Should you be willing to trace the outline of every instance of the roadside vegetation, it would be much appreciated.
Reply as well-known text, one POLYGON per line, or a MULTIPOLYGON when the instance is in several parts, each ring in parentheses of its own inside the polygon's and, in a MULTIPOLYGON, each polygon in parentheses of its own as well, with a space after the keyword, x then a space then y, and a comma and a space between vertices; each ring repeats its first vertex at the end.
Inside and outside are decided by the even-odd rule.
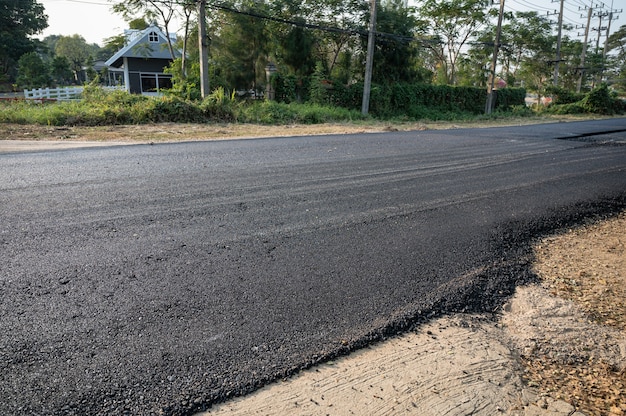
POLYGON ((499 91, 495 112, 488 116, 481 113, 486 92, 478 88, 422 85, 397 85, 392 88, 377 87, 373 89, 372 110, 369 116, 362 115, 357 104, 360 98, 356 92, 342 91, 341 97, 328 92, 319 100, 309 100, 305 103, 239 99, 219 88, 204 100, 185 99, 173 94, 156 97, 135 95, 122 91, 108 92, 97 86, 86 87, 81 99, 69 102, 34 102, 19 100, 0 102, 0 123, 45 125, 52 126, 94 126, 157 123, 163 122, 184 123, 249 123, 270 125, 331 123, 336 122, 357 122, 367 120, 377 120, 389 122, 438 121, 472 121, 541 116, 583 114, 616 115, 626 112, 626 103, 615 95, 604 85, 586 94, 575 95, 557 90, 553 105, 528 107, 524 103, 525 89, 510 89, 499 91))
POLYGON ((24 0, 0 11, 0 38, 7 40, 0 49, 0 93, 33 88, 88 84, 81 99, 70 102, 48 102, 0 101, 0 123, 75 126, 133 125, 164 122, 185 123, 252 123, 266 125, 313 124, 370 120, 389 122, 439 121, 449 122, 476 121, 507 118, 588 114, 612 115, 625 113, 626 25, 605 38, 604 49, 585 44, 571 36, 572 29, 565 24, 557 77, 554 66, 557 40, 555 29, 548 18, 534 11, 505 13, 500 35, 502 45, 495 72, 491 71, 498 9, 488 0, 426 0, 413 7, 400 0, 381 1, 378 6, 369 115, 361 115, 370 14, 368 2, 320 0, 302 3, 291 0, 253 1, 231 1, 208 5, 211 12, 206 16, 211 94, 202 99, 198 43, 197 0, 166 1, 111 0, 113 12, 123 16, 131 30, 142 30, 155 21, 167 34, 171 62, 163 74, 171 78, 171 89, 157 91, 163 95, 154 98, 120 92, 106 93, 99 85, 117 85, 120 81, 106 67, 96 70, 95 63, 110 58, 127 43, 125 34, 112 34, 103 47, 88 44, 80 35, 35 38, 48 24, 44 6, 35 0, 24 0), (484 115, 488 84, 496 86, 496 102, 490 115, 484 115), (550 98, 550 105, 526 106, 527 93, 533 94, 539 104, 550 98), (173 15, 184 25, 177 31, 170 27, 173 15))

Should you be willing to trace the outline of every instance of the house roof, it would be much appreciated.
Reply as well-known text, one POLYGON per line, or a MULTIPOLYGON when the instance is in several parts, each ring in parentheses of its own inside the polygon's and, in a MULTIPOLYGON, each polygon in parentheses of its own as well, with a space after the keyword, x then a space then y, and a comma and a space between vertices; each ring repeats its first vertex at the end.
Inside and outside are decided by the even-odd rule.
MULTIPOLYGON (((139 58, 172 59, 167 44, 167 38, 160 28, 153 24, 142 30, 130 30, 125 32, 127 39, 127 44, 104 63, 110 67, 121 67, 123 62, 123 57, 139 58), (151 35, 156 37, 157 42, 151 39, 151 35)), ((175 51, 176 56, 181 55, 175 51)))

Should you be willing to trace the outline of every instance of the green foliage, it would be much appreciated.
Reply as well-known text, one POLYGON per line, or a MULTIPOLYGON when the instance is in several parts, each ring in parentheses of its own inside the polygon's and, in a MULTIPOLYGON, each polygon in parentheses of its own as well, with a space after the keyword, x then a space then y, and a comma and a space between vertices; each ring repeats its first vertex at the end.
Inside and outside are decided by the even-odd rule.
MULTIPOLYGON (((377 39, 375 46, 373 77, 374 83, 416 82, 423 74, 418 71, 415 64, 419 51, 417 42, 407 42, 407 39, 413 38, 418 31, 419 24, 414 15, 413 10, 405 6, 405 0, 388 0, 380 4, 377 15, 376 25, 379 32, 388 33, 395 35, 377 39)), ((367 38, 362 36, 362 49, 367 50, 367 38)))
POLYGON ((70 69, 74 72, 75 81, 85 81, 79 79, 83 67, 90 63, 92 58, 91 53, 91 49, 82 36, 78 35, 74 35, 72 36, 61 36, 57 41, 55 47, 56 56, 61 56, 66 57, 70 65, 70 69))
POLYGON ((197 100, 201 99, 200 82, 200 66, 198 61, 193 61, 190 66, 189 64, 185 75, 183 74, 182 67, 182 62, 181 58, 176 58, 168 67, 164 69, 164 72, 172 75, 172 88, 169 92, 178 97, 189 100, 197 100))
POLYGON ((606 84, 602 84, 601 86, 593 90, 584 97, 580 102, 581 106, 588 112, 593 113, 610 115, 615 114, 617 110, 619 110, 615 97, 612 97, 606 84))
POLYGON ((461 55, 461 51, 474 33, 489 20, 489 15, 486 10, 492 2, 486 0, 425 0, 420 2, 419 14, 429 29, 432 39, 437 41, 429 46, 433 56, 436 60, 439 71, 438 78, 443 84, 457 84, 457 60, 461 55))
POLYGON ((328 104, 329 96, 328 92, 331 85, 326 72, 321 62, 318 62, 315 70, 311 78, 311 82, 309 94, 310 98, 309 99, 311 103, 321 105, 328 104))
POLYGON ((5 1, 0 1, 0 81, 4 79, 10 82, 14 81, 16 74, 16 66, 20 57, 26 53, 35 51, 38 47, 39 41, 30 38, 40 32, 48 26, 47 21, 47 17, 44 12, 44 6, 35 0, 5 1))
MULTIPOLYGON (((416 119, 424 118, 424 114, 434 111, 438 114, 436 119, 449 119, 453 113, 464 114, 481 114, 484 110, 486 99, 486 90, 482 88, 468 87, 458 87, 443 85, 397 83, 389 86, 373 84, 371 93, 370 110, 376 116, 386 118, 403 115, 416 119)), ((363 85, 355 83, 352 87, 344 87, 336 86, 329 93, 331 94, 330 101, 335 105, 353 109, 359 109, 361 105, 363 85)), ((505 111, 514 106, 523 105, 526 93, 524 89, 512 88, 498 90, 495 108, 499 110, 505 111)))
POLYGON ((541 111, 549 114, 562 115, 568 115, 583 114, 588 112, 585 109, 581 104, 577 102, 578 103, 572 103, 552 105, 541 111))
POLYGON ((186 123, 188 122, 195 123, 207 121, 204 113, 200 107, 193 103, 173 96, 165 96, 148 100, 145 116, 150 122, 175 122, 186 123))
POLYGON ((533 110, 523 103, 522 105, 514 105, 508 108, 507 111, 508 114, 515 117, 529 117, 534 115, 535 113, 533 110))
POLYGON ((513 107, 524 106, 525 108, 526 89, 522 88, 504 88, 493 91, 496 93, 496 97, 495 110, 503 110, 507 111, 513 107))
POLYGON ((88 126, 126 124, 136 124, 160 122, 197 123, 224 122, 251 122, 267 124, 280 124, 303 123, 309 124, 362 119, 360 112, 341 108, 304 104, 289 104, 266 101, 241 102, 226 94, 223 88, 218 88, 202 102, 185 100, 174 96, 150 97, 130 94, 124 91, 108 92, 97 86, 87 86, 80 101, 71 102, 37 103, 24 101, 8 102, 0 102, 0 122, 6 123, 56 125, 83 125, 88 126))
POLYGON ((53 83, 57 85, 69 85, 73 77, 73 74, 71 70, 69 61, 66 57, 62 56, 55 56, 51 63, 51 74, 53 79, 53 83))
POLYGON ((553 99, 552 104, 570 104, 577 103, 585 97, 585 94, 580 94, 564 88, 552 86, 548 86, 545 90, 546 95, 551 96, 553 99))
POLYGON ((18 62, 18 75, 16 81, 20 88, 25 89, 40 88, 48 86, 50 81, 50 71, 48 66, 36 52, 32 52, 22 55, 18 62))
POLYGON ((296 123, 311 124, 351 120, 357 120, 365 118, 360 112, 343 108, 331 107, 309 104, 293 104, 280 103, 272 101, 265 101, 261 102, 255 102, 244 105, 240 108, 238 121, 243 122, 267 124, 271 125, 282 124, 292 124, 296 123))
POLYGON ((211 93, 199 106, 202 111, 205 121, 209 120, 213 121, 228 122, 237 121, 237 103, 233 97, 227 96, 223 87, 219 87, 211 93))
POLYGON ((275 92, 275 99, 279 102, 290 103, 302 101, 305 94, 308 98, 308 93, 303 86, 307 84, 306 80, 299 78, 294 75, 284 75, 280 73, 274 73, 271 80, 272 86, 275 92))
POLYGON ((563 104, 554 104, 547 107, 541 111, 550 114, 584 114, 586 113, 607 115, 622 114, 626 111, 626 103, 609 90, 607 84, 602 84, 601 86, 584 95, 583 98, 576 102, 563 104))

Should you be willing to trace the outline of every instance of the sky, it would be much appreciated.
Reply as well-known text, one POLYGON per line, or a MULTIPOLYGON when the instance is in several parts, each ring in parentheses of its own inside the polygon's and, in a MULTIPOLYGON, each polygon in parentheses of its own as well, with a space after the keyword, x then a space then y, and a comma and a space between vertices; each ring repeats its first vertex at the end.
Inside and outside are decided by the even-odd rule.
MULTIPOLYGON (((96 43, 103 47, 104 39, 121 34, 128 26, 121 17, 111 12, 111 3, 106 0, 37 0, 44 6, 48 19, 49 27, 38 37, 43 38, 49 35, 59 35, 70 36, 76 34, 82 35, 88 43, 96 43)), ((551 12, 558 12, 559 6, 558 0, 505 0, 505 11, 524 11, 533 10, 546 15, 551 12)), ((591 0, 565 0, 564 17, 564 22, 573 25, 586 25, 587 13, 583 7, 591 5, 591 0)), ((611 7, 611 2, 614 10, 623 10, 617 19, 611 23, 611 33, 626 23, 626 0, 598 0, 593 4, 604 3, 607 9, 611 7)), ((416 5, 420 4, 420 0, 411 0, 409 4, 416 5)), ((598 27, 598 19, 593 19, 591 26, 598 27)), ((583 39, 584 29, 579 29, 580 39, 583 39)), ((597 32, 590 31, 590 37, 596 36, 597 32)), ((557 20, 557 16, 553 14, 552 19, 557 20)), ((179 28, 172 27, 173 31, 179 28)))
POLYGON ((59 35, 70 36, 79 33, 89 44, 94 43, 104 46, 104 39, 121 34, 129 25, 118 15, 111 12, 112 3, 107 2, 107 0, 36 0, 45 7, 45 13, 48 17, 48 26, 38 38, 43 38, 50 35, 59 35))

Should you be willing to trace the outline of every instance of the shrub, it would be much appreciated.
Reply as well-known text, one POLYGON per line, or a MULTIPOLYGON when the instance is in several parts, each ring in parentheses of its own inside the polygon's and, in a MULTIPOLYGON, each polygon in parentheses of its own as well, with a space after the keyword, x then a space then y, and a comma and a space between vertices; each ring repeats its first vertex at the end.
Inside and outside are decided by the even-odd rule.
POLYGON ((585 94, 573 92, 560 87, 548 86, 546 89, 545 94, 552 97, 553 101, 551 102, 554 104, 570 104, 577 103, 585 97, 585 94))
POLYGON ((602 84, 601 86, 588 93, 580 102, 580 104, 584 110, 591 113, 604 114, 614 114, 616 109, 615 99, 611 97, 607 84, 602 84))
POLYGON ((189 122, 202 122, 206 120, 200 107, 190 102, 171 96, 169 97, 165 96, 150 100, 150 104, 147 109, 146 114, 147 120, 153 122, 178 122, 182 123, 189 122))
POLYGON ((560 104, 552 105, 547 107, 542 111, 548 114, 564 115, 583 114, 587 112, 580 102, 564 104, 560 104))
POLYGON ((206 120, 209 120, 223 122, 231 122, 237 120, 237 104, 233 97, 234 96, 227 96, 223 87, 219 87, 210 94, 200 105, 202 111, 206 120))

